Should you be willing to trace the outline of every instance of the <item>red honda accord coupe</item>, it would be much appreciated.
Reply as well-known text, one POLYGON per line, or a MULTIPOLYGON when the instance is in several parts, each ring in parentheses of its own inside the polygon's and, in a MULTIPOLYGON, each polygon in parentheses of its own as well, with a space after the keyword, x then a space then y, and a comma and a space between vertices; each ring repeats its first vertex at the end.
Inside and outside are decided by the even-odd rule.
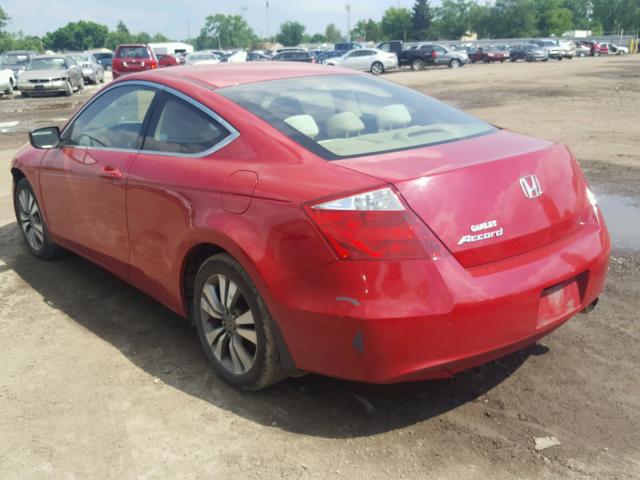
POLYGON ((37 258, 51 259, 67 248, 97 263, 194 322, 205 352, 218 373, 237 388, 259 389, 295 373, 309 372, 374 383, 442 378, 532 344, 577 313, 592 308, 604 286, 611 244, 599 208, 576 161, 564 146, 502 130, 412 90, 362 73, 317 65, 265 62, 187 67, 131 74, 107 86, 77 112, 60 132, 57 128, 36 129, 13 163, 15 210, 29 249, 37 258))

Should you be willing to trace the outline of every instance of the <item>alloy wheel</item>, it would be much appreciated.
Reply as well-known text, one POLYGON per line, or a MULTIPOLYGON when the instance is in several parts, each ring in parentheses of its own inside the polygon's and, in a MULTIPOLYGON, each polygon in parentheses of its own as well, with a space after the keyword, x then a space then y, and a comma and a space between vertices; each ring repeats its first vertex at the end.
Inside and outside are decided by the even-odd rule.
POLYGON ((40 212, 35 198, 33 194, 26 190, 20 190, 18 197, 18 210, 20 225, 30 246, 33 250, 38 251, 42 249, 44 241, 44 228, 40 212))
POLYGON ((242 375, 248 372, 254 364, 257 356, 258 339, 254 316, 244 294, 233 280, 221 274, 214 274, 207 279, 202 289, 200 303, 202 324, 207 341, 216 359, 223 368, 233 375, 242 375))

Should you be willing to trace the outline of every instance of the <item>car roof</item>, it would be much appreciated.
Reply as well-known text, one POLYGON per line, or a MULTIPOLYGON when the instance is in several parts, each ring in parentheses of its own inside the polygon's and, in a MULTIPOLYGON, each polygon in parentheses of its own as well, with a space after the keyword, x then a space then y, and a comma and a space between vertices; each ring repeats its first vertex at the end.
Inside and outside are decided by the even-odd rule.
POLYGON ((67 56, 69 56, 69 54, 51 54, 49 55, 40 55, 34 56, 30 59, 33 60, 37 59, 56 58, 63 58, 67 56))
POLYGON ((291 62, 240 62, 209 65, 183 66, 178 69, 165 69, 149 70, 134 74, 129 74, 124 78, 134 80, 142 80, 162 82, 162 79, 170 80, 186 80, 215 89, 244 84, 290 78, 329 75, 360 75, 364 74, 354 70, 332 66, 291 62))

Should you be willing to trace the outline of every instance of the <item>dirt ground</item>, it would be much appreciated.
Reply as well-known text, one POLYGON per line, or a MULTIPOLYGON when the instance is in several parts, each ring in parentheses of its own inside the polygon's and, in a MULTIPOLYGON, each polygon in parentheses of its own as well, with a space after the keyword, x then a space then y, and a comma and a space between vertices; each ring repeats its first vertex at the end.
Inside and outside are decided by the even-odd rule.
MULTIPOLYGON (((206 364, 193 328, 156 302, 97 267, 73 255, 45 264, 29 256, 13 217, 9 166, 12 155, 33 127, 61 122, 97 89, 70 98, 0 100, 0 477, 4 480, 114 478, 269 478, 613 479, 640 479, 640 242, 632 244, 640 225, 621 222, 631 233, 631 249, 615 248, 606 290, 595 313, 578 316, 533 347, 445 381, 373 386, 309 375, 284 382, 262 393, 241 394, 222 383, 206 364), (534 449, 534 437, 556 436, 562 444, 539 452, 534 449)), ((569 144, 597 191, 626 197, 632 210, 640 200, 640 59, 639 55, 531 64, 475 65, 456 70, 441 69, 390 74, 385 78, 408 85, 463 108, 499 126, 569 144)), ((613 209, 604 215, 614 225, 619 212, 613 209)))

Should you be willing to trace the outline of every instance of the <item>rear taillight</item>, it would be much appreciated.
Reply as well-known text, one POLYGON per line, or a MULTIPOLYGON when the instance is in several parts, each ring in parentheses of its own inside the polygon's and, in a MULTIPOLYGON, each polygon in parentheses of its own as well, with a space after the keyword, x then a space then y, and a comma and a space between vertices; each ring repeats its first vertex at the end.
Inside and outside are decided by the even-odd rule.
POLYGON ((152 69, 156 69, 158 66, 158 65, 157 61, 153 60, 152 60, 150 64, 150 68, 152 69))
POLYGON ((435 236, 401 200, 396 192, 389 187, 375 190, 305 206, 305 211, 327 239, 339 258, 351 260, 362 259, 379 259, 436 258, 445 253, 445 249, 435 236))
POLYGON ((431 56, 432 58, 436 58, 437 56, 437 54, 435 50, 432 50, 431 52, 431 56))

